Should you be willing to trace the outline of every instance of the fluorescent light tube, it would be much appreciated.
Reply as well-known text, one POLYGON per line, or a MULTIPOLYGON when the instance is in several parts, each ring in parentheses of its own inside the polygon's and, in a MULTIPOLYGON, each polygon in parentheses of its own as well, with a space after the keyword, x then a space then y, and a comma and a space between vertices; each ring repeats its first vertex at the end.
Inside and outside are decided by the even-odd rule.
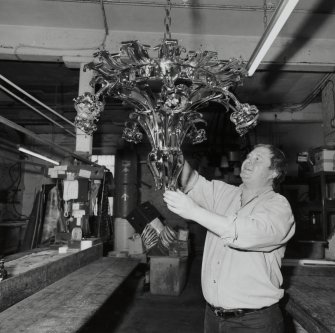
POLYGON ((246 68, 248 72, 248 76, 252 76, 256 70, 277 36, 285 23, 297 4, 299 0, 282 0, 278 6, 269 23, 262 37, 251 56, 246 68))
POLYGON ((18 147, 18 150, 22 152, 35 157, 43 160, 47 161, 56 165, 60 165, 60 163, 45 156, 34 152, 22 147, 18 147))

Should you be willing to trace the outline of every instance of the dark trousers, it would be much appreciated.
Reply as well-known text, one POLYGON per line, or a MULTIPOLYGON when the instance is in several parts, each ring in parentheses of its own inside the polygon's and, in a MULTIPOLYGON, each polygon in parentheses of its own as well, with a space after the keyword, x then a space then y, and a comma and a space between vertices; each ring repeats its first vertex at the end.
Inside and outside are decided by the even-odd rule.
POLYGON ((204 333, 247 333, 251 332, 258 333, 284 333, 284 323, 282 313, 277 303, 265 309, 254 311, 256 312, 247 313, 242 316, 228 318, 224 318, 216 316, 212 309, 206 304, 206 308, 204 326, 204 333))

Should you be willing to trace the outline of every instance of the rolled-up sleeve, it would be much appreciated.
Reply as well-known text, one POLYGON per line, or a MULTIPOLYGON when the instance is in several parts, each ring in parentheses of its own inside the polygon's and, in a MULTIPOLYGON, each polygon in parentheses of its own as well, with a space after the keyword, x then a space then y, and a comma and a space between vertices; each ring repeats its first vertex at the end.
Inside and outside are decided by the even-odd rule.
POLYGON ((233 230, 229 231, 231 236, 234 232, 234 237, 227 239, 223 233, 222 238, 226 240, 229 246, 245 250, 260 251, 271 251, 285 244, 293 235, 295 231, 295 226, 294 219, 291 208, 286 198, 278 194, 274 194, 271 198, 263 200, 257 203, 250 212, 241 209, 236 216, 232 216, 231 218, 234 222, 233 230))
POLYGON ((228 184, 222 181, 215 180, 211 181, 206 180, 202 175, 196 174, 196 181, 190 190, 187 194, 198 204, 202 207, 211 211, 220 213, 226 212, 233 202, 234 201, 239 200, 240 191, 238 187, 228 184))

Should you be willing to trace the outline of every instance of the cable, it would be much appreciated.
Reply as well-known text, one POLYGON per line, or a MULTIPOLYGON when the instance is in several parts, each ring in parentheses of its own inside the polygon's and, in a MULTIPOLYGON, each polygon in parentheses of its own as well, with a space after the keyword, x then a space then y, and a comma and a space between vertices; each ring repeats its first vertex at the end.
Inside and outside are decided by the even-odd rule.
POLYGON ((14 212, 15 212, 15 214, 21 218, 27 218, 29 217, 19 212, 18 211, 16 207, 15 199, 18 193, 22 178, 22 167, 20 162, 16 162, 18 163, 14 163, 9 169, 9 175, 12 182, 12 186, 14 187, 14 184, 17 182, 16 186, 12 194, 12 197, 10 201, 11 204, 14 212), (17 167, 18 165, 18 171, 17 169, 18 174, 18 178, 16 179, 14 179, 13 171, 16 165, 17 167))

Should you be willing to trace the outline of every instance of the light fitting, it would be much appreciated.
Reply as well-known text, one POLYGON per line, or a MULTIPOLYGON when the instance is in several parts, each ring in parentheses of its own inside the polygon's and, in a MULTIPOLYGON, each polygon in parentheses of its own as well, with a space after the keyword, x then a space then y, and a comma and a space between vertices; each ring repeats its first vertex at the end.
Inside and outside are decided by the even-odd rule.
POLYGON ((171 38, 169 23, 170 19, 169 12, 172 4, 168 1, 169 7, 166 11, 165 25, 166 29, 162 43, 152 48, 136 40, 123 42, 118 53, 110 53, 104 49, 94 54, 95 60, 85 66, 85 69, 93 70, 96 74, 90 84, 98 89, 95 94, 87 92, 75 99, 75 107, 77 114, 75 121, 76 126, 87 134, 91 134, 97 129, 96 124, 105 105, 105 97, 110 96, 126 102, 135 109, 130 115, 130 119, 126 122, 123 137, 127 141, 138 143, 143 139, 142 129, 147 136, 152 148, 148 155, 147 162, 155 180, 156 189, 175 189, 177 180, 184 163, 184 159, 181 146, 186 136, 195 144, 207 139, 204 128, 199 128, 201 124, 205 125, 202 114, 198 111, 212 101, 222 104, 226 111, 231 111, 230 120, 234 123, 236 130, 240 135, 244 135, 248 130, 256 125, 258 116, 258 109, 252 105, 240 103, 229 88, 239 85, 247 74, 243 60, 234 58, 227 61, 218 60, 217 52, 200 50, 186 52, 185 48, 179 45, 177 40, 171 38))
POLYGON ((283 26, 286 22, 292 12, 297 4, 299 0, 281 0, 266 29, 261 39, 257 45, 246 67, 248 72, 248 76, 252 76, 256 70, 271 46, 278 35, 283 26))
POLYGON ((42 160, 44 160, 56 165, 60 165, 60 163, 56 161, 38 153, 34 152, 23 147, 19 146, 18 149, 20 151, 29 155, 33 156, 42 160))

